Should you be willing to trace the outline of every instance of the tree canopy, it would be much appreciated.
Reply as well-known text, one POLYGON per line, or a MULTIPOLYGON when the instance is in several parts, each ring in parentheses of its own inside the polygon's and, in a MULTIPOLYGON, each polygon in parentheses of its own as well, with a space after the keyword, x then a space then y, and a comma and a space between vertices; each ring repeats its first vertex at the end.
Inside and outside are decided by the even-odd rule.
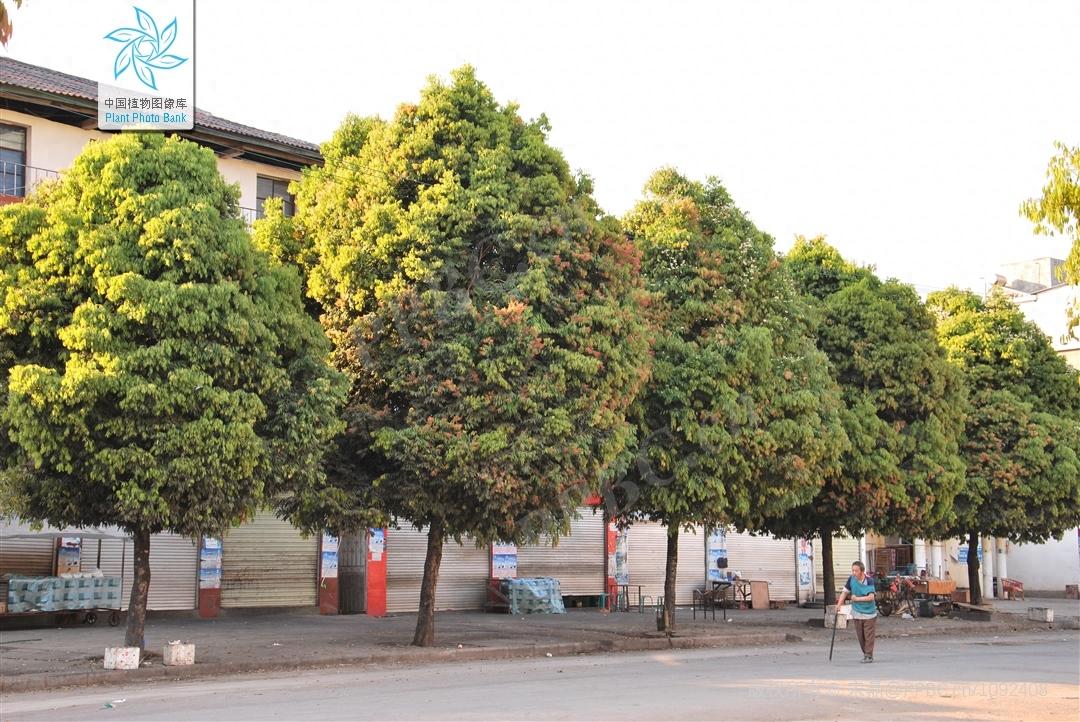
MULTIPOLYGON (((1071 147, 1059 142, 1055 144, 1058 154, 1052 157, 1047 168, 1047 183, 1044 187, 1040 198, 1030 199, 1021 205, 1021 213, 1035 223, 1036 232, 1044 234, 1061 234, 1069 244, 1070 248, 1065 265, 1065 281, 1075 285, 1080 284, 1080 146, 1071 147)), ((1075 328, 1080 322, 1074 306, 1070 315, 1070 331, 1075 334, 1075 328)))
MULTIPOLYGON (((1042 542, 1080 524, 1080 381, 1078 375, 1052 347, 1047 337, 1000 290, 984 300, 969 291, 954 289, 931 294, 927 302, 938 317, 938 334, 951 362, 962 369, 971 393, 971 412, 967 417, 961 449, 966 465, 966 483, 956 498, 956 516, 947 533, 966 537, 973 548, 982 534, 1024 542, 1042 542)), ((977 548, 969 552, 969 582, 978 600, 977 548)))
POLYGON ((648 373, 648 345, 641 314, 637 253, 592 201, 590 180, 572 175, 562 155, 547 143, 547 120, 523 121, 514 104, 501 105, 468 66, 454 72, 448 84, 432 78, 415 104, 402 104, 392 120, 348 118, 324 149, 325 167, 309 169, 297 188, 297 216, 284 229, 266 233, 266 242, 307 269, 309 292, 322 308, 322 319, 334 346, 333 360, 352 380, 344 435, 331 483, 308 508, 317 518, 347 519, 349 510, 372 506, 430 532, 416 644, 432 643, 431 609, 443 539, 469 536, 478 542, 535 539, 540 532, 564 530, 576 504, 629 461, 632 430, 624 411, 648 373))
POLYGON ((345 379, 325 361, 330 347, 320 327, 302 309, 299 278, 294 268, 273 264, 253 246, 238 212, 238 191, 219 175, 213 153, 190 142, 157 134, 125 134, 88 146, 61 179, 19 203, 0 208, 0 375, 8 384, 2 418, 5 426, 5 492, 20 516, 61 526, 115 524, 134 534, 137 566, 129 620, 129 643, 142 644, 141 618, 150 569, 139 569, 151 533, 166 531, 192 536, 221 532, 244 518, 260 505, 270 505, 321 479, 323 454, 340 425, 337 413, 346 393, 345 379))
POLYGON ((640 458, 614 489, 614 499, 623 519, 647 518, 668 524, 668 628, 674 603, 674 567, 679 527, 692 524, 760 529, 766 518, 810 500, 836 462, 845 439, 839 421, 839 397, 825 358, 813 345, 790 279, 774 251, 772 238, 758 230, 736 206, 719 181, 694 182, 666 168, 649 179, 645 198, 627 215, 624 227, 643 251, 642 275, 651 297, 650 319, 655 337, 653 375, 630 412, 637 426, 640 458))
POLYGON ((858 535, 867 529, 913 537, 951 518, 953 501, 963 482, 963 467, 958 447, 965 411, 965 390, 958 371, 949 364, 937 340, 933 318, 913 289, 894 280, 882 281, 869 269, 853 265, 822 239, 798 239, 785 261, 812 309, 818 346, 828 357, 843 400, 842 421, 849 443, 835 472, 825 476, 820 492, 808 503, 770 520, 767 527, 776 534, 822 538, 827 599, 832 600, 831 534, 845 532, 858 535))

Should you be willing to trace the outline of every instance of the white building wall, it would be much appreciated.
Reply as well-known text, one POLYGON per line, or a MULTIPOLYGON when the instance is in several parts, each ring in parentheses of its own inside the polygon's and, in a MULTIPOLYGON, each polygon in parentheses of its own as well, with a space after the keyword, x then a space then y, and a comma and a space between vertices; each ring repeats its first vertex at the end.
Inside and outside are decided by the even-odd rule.
POLYGON ((89 141, 108 137, 108 134, 95 130, 88 130, 26 114, 5 110, 0 115, 0 122, 29 127, 27 138, 28 145, 27 165, 48 170, 59 171, 68 168, 89 141))
POLYGON ((239 185, 241 193, 240 206, 244 208, 252 209, 256 208, 256 189, 257 177, 261 175, 278 179, 291 180, 299 179, 300 173, 289 169, 238 159, 218 158, 218 169, 225 179, 239 185))
MULTIPOLYGON (((90 141, 107 138, 110 134, 55 122, 35 116, 4 110, 0 118, 0 122, 29 127, 28 140, 27 165, 53 171, 63 171, 69 167, 90 141)), ((218 168, 225 180, 238 184, 241 193, 240 206, 251 209, 256 208, 256 182, 259 175, 288 180, 297 180, 301 174, 293 170, 241 159, 230 159, 218 157, 218 168)))
POLYGON ((1067 584, 1080 584, 1080 528, 1075 528, 1066 532, 1061 540, 1054 540, 1041 544, 1010 544, 1008 558, 1008 577, 1023 582, 1026 594, 1037 593, 1052 594, 1058 596, 1063 595, 1067 584))
POLYGON ((1030 295, 1015 298, 1016 305, 1026 318, 1038 325, 1041 330, 1049 336, 1052 344, 1057 351, 1062 352, 1080 349, 1080 339, 1073 338, 1069 335, 1068 324, 1068 313, 1080 296, 1080 287, 1069 285, 1061 285, 1030 295))

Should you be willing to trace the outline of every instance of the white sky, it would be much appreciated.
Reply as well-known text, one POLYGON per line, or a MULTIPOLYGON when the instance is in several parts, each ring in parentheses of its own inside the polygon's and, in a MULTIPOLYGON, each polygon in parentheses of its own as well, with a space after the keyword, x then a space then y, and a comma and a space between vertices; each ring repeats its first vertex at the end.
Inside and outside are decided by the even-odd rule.
MULTIPOLYGON (((786 250, 795 234, 825 234, 845 255, 925 289, 956 283, 976 287, 1004 261, 1068 253, 1065 240, 1035 237, 1017 209, 1022 200, 1039 192, 1054 140, 1080 144, 1080 2, 652 2, 332 2, 325 0, 199 0, 197 14, 197 102, 200 107, 227 118, 315 141, 326 140, 346 112, 389 116, 399 102, 413 101, 427 77, 471 62, 501 100, 517 100, 528 118, 546 112, 554 127, 551 141, 563 150, 572 166, 595 177, 597 198, 608 211, 621 214, 632 205, 651 170, 668 163, 693 176, 719 175, 742 208, 786 250)), ((28 0, 14 15, 11 57, 76 74, 88 74, 64 43, 93 26, 93 3, 85 0, 28 0)))

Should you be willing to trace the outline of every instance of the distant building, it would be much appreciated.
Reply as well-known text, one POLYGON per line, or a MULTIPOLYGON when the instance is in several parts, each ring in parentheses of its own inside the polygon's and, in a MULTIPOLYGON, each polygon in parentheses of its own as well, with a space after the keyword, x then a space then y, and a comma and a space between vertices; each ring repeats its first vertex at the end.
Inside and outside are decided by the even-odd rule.
MULTIPOLYGON (((1080 340, 1069 333, 1069 312, 1080 296, 1080 287, 1066 284, 1063 277, 1064 260, 1047 257, 1032 260, 1006 264, 996 278, 995 284, 1014 300, 1027 318, 1035 323, 1049 336, 1054 347, 1073 367, 1080 369, 1080 340)), ((1076 333, 1080 337, 1080 328, 1076 333)))
MULTIPOLYGON (((56 177, 69 166, 88 143, 109 137, 112 133, 97 131, 97 83, 91 80, 0 56, 0 204, 20 201, 39 183, 56 177)), ((317 144, 228 120, 196 108, 193 129, 176 134, 212 150, 217 157, 219 170, 225 178, 239 185, 241 213, 250 222, 261 215, 263 200, 272 196, 283 198, 286 214, 291 212, 293 200, 288 192, 289 181, 299 179, 302 168, 323 163, 317 144)))
POLYGON ((999 285, 1004 285, 1007 289, 1021 293, 1033 293, 1064 284, 1064 260, 1056 258, 1045 257, 1010 263, 1003 265, 998 275, 999 285))

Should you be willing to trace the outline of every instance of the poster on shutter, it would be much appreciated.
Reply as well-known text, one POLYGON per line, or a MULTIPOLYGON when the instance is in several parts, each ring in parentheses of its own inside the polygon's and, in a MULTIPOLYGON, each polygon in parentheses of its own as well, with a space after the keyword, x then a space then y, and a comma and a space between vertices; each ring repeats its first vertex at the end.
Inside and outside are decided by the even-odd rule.
POLYGON ((374 562, 382 561, 386 542, 385 529, 379 528, 371 528, 369 531, 369 542, 368 547, 370 560, 374 562))
POLYGON ((200 551, 199 574, 199 589, 219 589, 221 585, 221 561, 222 549, 220 539, 212 537, 204 537, 202 547, 200 551))
POLYGON ((710 581, 719 581, 729 578, 726 571, 728 564, 728 559, 726 545, 726 530, 722 528, 714 530, 710 535, 707 560, 708 564, 708 577, 710 581))
POLYGON ((628 551, 628 539, 629 529, 619 530, 616 540, 615 567, 615 575, 616 583, 622 585, 629 584, 628 551))
POLYGON ((322 547, 320 569, 320 579, 338 578, 338 556, 339 542, 338 537, 324 533, 322 537, 322 547))
POLYGON ((80 561, 81 541, 81 537, 62 537, 57 552, 57 575, 75 573, 80 571, 80 561))
POLYGON ((517 548, 516 544, 498 543, 492 544, 492 570, 493 578, 498 579, 517 578, 517 548))
POLYGON ((811 541, 801 537, 798 541, 798 555, 799 587, 810 587, 813 567, 813 549, 811 541))

